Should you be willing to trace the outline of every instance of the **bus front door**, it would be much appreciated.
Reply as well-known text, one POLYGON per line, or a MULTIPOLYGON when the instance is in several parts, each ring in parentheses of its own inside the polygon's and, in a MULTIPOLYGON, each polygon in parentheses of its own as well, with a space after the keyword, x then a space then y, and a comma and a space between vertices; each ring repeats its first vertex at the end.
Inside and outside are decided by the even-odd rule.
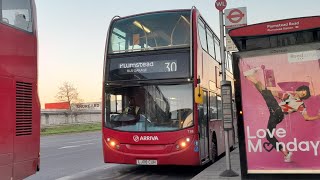
POLYGON ((203 104, 199 104, 198 108, 199 112, 199 126, 200 144, 200 153, 201 163, 205 163, 209 156, 209 149, 208 142, 209 144, 208 131, 208 105, 207 96, 207 92, 204 92, 203 95, 203 104))

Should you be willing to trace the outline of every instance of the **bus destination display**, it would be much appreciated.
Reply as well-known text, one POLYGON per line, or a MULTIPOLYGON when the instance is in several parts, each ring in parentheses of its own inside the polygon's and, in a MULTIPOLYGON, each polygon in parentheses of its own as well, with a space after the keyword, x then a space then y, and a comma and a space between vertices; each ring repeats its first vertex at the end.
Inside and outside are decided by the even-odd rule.
POLYGON ((190 63, 189 53, 175 53, 173 54, 159 54, 146 56, 126 57, 114 58, 110 59, 110 65, 109 67, 110 71, 109 76, 109 80, 122 80, 145 79, 154 79, 173 78, 177 78, 188 77, 190 73, 189 65, 190 63))
POLYGON ((164 60, 162 61, 150 61, 144 62, 126 63, 120 63, 118 69, 122 69, 127 73, 137 73, 135 72, 142 73, 146 73, 165 72, 176 72, 177 70, 177 61, 175 60, 164 60))

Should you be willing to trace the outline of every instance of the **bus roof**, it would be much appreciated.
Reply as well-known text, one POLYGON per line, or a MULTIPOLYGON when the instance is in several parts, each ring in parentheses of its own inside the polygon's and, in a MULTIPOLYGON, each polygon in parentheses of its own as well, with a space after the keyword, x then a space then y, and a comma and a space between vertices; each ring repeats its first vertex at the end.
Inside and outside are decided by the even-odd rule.
POLYGON ((137 16, 148 14, 158 13, 169 12, 185 11, 190 11, 193 9, 175 9, 173 10, 167 10, 155 11, 140 13, 127 16, 122 17, 118 15, 114 16, 113 20, 124 19, 137 16))

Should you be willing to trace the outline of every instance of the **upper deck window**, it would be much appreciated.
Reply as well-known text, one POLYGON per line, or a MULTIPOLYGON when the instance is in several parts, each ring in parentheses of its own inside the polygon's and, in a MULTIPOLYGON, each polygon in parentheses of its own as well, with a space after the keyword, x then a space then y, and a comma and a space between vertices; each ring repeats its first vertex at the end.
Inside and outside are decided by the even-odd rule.
POLYGON ((207 46, 206 31, 204 22, 201 21, 203 20, 199 20, 198 22, 198 26, 199 32, 200 41, 202 48, 206 51, 208 50, 207 46))
POLYGON ((25 31, 32 32, 32 17, 30 0, 0 0, 1 4, 1 13, 0 11, 1 22, 7 24, 11 25, 20 29, 27 30, 25 31))
POLYGON ((150 14, 141 15, 117 20, 113 23, 111 30, 111 35, 109 39, 109 53, 121 53, 139 51, 143 51, 166 48, 186 47, 190 47, 190 11, 179 11, 177 12, 162 12, 150 14))

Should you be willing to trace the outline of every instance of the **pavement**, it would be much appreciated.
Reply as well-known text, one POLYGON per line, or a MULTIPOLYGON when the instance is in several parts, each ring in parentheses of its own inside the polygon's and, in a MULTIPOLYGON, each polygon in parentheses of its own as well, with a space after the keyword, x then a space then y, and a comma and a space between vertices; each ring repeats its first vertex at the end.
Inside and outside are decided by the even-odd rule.
POLYGON ((241 175, 239 151, 239 149, 238 147, 231 152, 230 153, 231 169, 239 175, 240 176, 232 177, 221 177, 220 174, 226 170, 226 160, 225 156, 205 169, 190 180, 241 180, 241 175))

